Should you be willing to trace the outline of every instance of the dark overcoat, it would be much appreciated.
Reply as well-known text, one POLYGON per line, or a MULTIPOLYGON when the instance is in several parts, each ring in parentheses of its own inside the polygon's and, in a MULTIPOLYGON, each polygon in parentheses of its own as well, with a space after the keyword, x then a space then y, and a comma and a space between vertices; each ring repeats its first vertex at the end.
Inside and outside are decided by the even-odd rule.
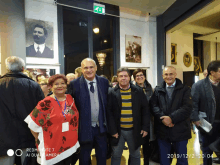
POLYGON ((24 74, 20 72, 14 73, 8 73, 4 75, 4 76, 0 78, 0 156, 7 155, 7 150, 12 149, 16 150, 17 149, 30 148, 32 144, 35 144, 34 138, 30 130, 24 120, 32 111, 40 100, 44 99, 44 95, 39 85, 33 80, 28 77, 24 74))
MULTIPOLYGON (((79 138, 79 142, 82 143, 90 142, 93 140, 92 136, 91 115, 91 104, 88 86, 86 81, 84 77, 82 76, 70 82, 70 89, 68 93, 70 93, 74 99, 75 101, 76 106, 79 112, 79 133, 78 131, 79 138)), ((99 123, 100 133, 104 133, 107 132, 106 112, 107 102, 108 93, 109 83, 107 79, 96 75, 97 87, 98 91, 99 103, 99 123)))
MULTIPOLYGON (((203 118, 212 124, 213 124, 214 120, 215 120, 216 108, 216 101, 220 101, 218 100, 216 100, 215 97, 211 83, 208 76, 206 78, 199 81, 197 83, 193 84, 191 92, 193 101, 193 109, 191 117, 192 122, 193 121, 199 121, 200 119, 199 117, 203 118)), ((220 82, 219 85, 220 87, 220 82)))
MULTIPOLYGON (((142 129, 143 130, 149 133, 150 127, 150 111, 147 99, 143 91, 143 89, 132 84, 130 84, 131 89, 132 101, 132 105, 133 125, 133 132, 135 147, 137 148, 141 145, 143 144, 144 140, 141 134, 140 134, 142 129)), ((122 101, 121 96, 119 85, 116 85, 116 87, 109 90, 108 102, 107 117, 108 126, 109 132, 112 135, 118 133, 120 137, 121 132, 120 123, 122 105, 122 101)), ((118 144, 119 138, 117 138, 111 137, 111 144, 114 146, 118 144)))
POLYGON ((153 114, 154 114, 154 118, 156 121, 156 133, 159 138, 164 140, 175 141, 189 140, 191 137, 190 117, 192 110, 192 99, 190 91, 190 88, 182 84, 180 80, 176 78, 176 83, 172 96, 171 106, 169 108, 168 105, 168 98, 166 90, 166 84, 164 81, 161 85, 156 87, 154 93, 151 98, 150 102, 153 114), (170 116, 174 125, 174 127, 171 127, 165 126, 160 118, 160 117, 164 116, 170 116))

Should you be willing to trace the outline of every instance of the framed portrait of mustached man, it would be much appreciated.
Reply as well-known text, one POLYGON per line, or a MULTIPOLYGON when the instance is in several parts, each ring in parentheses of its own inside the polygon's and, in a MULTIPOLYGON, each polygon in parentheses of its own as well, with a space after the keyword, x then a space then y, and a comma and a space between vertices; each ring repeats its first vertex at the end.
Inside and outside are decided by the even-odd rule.
POLYGON ((53 22, 38 20, 26 18, 26 57, 48 58, 54 58, 54 41, 53 37, 54 33, 53 26, 53 22))
POLYGON ((171 43, 171 64, 177 64, 177 44, 173 43, 171 43))

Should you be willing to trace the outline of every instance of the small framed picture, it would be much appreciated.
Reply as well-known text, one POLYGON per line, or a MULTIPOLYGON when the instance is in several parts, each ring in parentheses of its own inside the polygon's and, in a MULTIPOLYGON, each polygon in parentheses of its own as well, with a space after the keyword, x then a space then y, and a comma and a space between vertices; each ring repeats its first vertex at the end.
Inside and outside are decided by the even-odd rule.
POLYGON ((184 54, 183 58, 183 62, 186 67, 190 67, 192 62, 192 57, 190 53, 188 52, 184 54))
POLYGON ((194 56, 194 71, 198 73, 202 73, 202 69, 199 57, 194 56))
POLYGON ((177 56, 176 58, 177 54, 177 44, 171 43, 171 64, 177 64, 177 56))
POLYGON ((126 35, 125 38, 126 46, 125 53, 126 51, 125 56, 126 62, 133 63, 141 63, 142 61, 142 52, 141 50, 142 46, 142 42, 141 37, 130 35, 126 35))

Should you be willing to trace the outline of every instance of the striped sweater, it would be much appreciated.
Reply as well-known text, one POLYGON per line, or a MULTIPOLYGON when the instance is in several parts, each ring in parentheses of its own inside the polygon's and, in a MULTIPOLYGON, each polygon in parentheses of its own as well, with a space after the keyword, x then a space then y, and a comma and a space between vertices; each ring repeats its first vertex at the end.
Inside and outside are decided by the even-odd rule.
POLYGON ((132 107, 131 92, 131 88, 130 88, 126 90, 120 90, 121 94, 122 104, 121 114, 120 125, 122 129, 132 129, 133 127, 133 120, 132 107))

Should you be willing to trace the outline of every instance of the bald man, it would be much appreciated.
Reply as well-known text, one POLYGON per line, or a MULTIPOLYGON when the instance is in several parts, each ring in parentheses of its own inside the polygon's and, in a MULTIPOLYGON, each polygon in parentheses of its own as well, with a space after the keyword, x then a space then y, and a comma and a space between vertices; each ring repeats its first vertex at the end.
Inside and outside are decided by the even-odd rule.
POLYGON ((102 77, 96 75, 97 67, 96 62, 90 58, 85 58, 81 63, 81 65, 83 76, 70 82, 70 93, 75 100, 76 105, 80 115, 79 122, 79 140, 81 148, 80 152, 79 161, 79 165, 89 165, 91 152, 93 147, 95 147, 97 165, 106 165, 107 147, 107 138, 106 134, 107 130, 106 114, 107 98, 109 85, 108 80, 102 77))
POLYGON ((158 141, 160 152, 160 165, 170 165, 170 154, 171 146, 172 144, 176 153, 177 161, 177 165, 188 165, 187 154, 187 145, 188 141, 191 137, 190 116, 192 109, 192 100, 190 92, 190 89, 182 84, 181 80, 176 78, 177 74, 175 68, 171 66, 167 66, 163 71, 163 81, 161 85, 156 87, 154 93, 151 98, 150 104, 156 121, 156 126, 158 141))

